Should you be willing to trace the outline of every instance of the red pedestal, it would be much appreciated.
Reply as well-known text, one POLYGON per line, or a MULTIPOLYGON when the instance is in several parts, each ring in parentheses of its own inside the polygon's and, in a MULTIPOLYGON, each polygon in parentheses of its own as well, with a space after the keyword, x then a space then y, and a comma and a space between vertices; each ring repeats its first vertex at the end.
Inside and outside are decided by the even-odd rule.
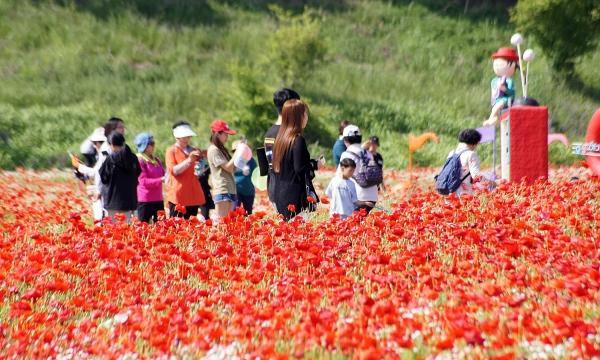
POLYGON ((510 132, 510 181, 520 181, 524 179, 531 182, 541 177, 548 178, 548 111, 547 107, 518 106, 510 108, 509 112, 510 132))

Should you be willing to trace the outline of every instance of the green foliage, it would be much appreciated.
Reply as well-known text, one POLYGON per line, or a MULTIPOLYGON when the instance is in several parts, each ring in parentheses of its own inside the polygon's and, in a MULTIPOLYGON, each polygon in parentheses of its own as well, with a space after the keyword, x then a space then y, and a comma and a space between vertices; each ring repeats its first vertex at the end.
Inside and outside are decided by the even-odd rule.
POLYGON ((270 58, 273 68, 286 85, 293 87, 305 82, 325 58, 327 51, 327 47, 321 31, 321 23, 313 10, 305 10, 301 15, 296 15, 277 6, 273 5, 269 7, 275 15, 277 20, 277 29, 269 40, 270 58))
POLYGON ((265 94, 269 94, 269 89, 257 79, 255 69, 245 66, 236 64, 231 66, 231 72, 234 76, 236 87, 238 91, 234 92, 233 97, 229 103, 234 107, 232 118, 234 127, 244 134, 250 145, 256 147, 262 146, 263 138, 266 131, 272 124, 277 117, 277 113, 272 102, 267 101, 265 94))
MULTIPOLYGON (((489 81, 493 75, 489 54, 497 48, 506 45, 515 29, 491 16, 473 16, 474 5, 465 18, 460 10, 446 13, 435 1, 311 1, 323 8, 304 9, 295 1, 149 1, 31 1, 1 0, 0 9, 0 168, 68 166, 67 151, 78 152, 80 142, 112 115, 125 118, 129 143, 139 131, 154 133, 159 157, 172 142, 171 124, 180 118, 190 121, 198 134, 193 145, 207 147, 210 121, 219 117, 231 122, 255 147, 277 116, 271 94, 288 79, 312 109, 306 133, 312 155, 324 153, 330 158, 330 149, 336 137, 339 121, 346 118, 358 124, 366 135, 379 135, 387 166, 406 167, 408 133, 435 132, 440 136, 440 144, 429 144, 415 154, 415 165, 439 167, 462 128, 479 126, 489 112, 489 81), (266 3, 279 3, 283 10, 274 10, 266 3)), ((600 53, 597 49, 581 57, 577 72, 586 86, 571 89, 566 82, 554 80, 546 55, 540 52, 531 67, 529 93, 550 109, 552 132, 566 132, 571 141, 581 140, 593 112, 599 107, 596 85, 600 83, 600 53)), ((491 150, 484 144, 478 152, 484 162, 491 165, 491 150)), ((551 160, 571 162, 570 157, 557 157, 551 153, 551 160)))
POLYGON ((560 72, 572 75, 575 69, 575 59, 593 50, 600 36, 600 3, 596 0, 528 0, 519 2, 512 12, 512 19, 524 33, 533 35, 543 49, 550 57, 553 68, 560 72))

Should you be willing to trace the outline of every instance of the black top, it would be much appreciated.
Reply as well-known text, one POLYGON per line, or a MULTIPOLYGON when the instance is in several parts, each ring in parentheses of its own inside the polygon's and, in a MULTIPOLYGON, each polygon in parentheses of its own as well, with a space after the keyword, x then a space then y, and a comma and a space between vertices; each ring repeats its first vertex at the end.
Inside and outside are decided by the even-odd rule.
MULTIPOLYGON (((305 139, 301 135, 297 136, 291 149, 283 157, 279 173, 273 172, 271 181, 273 188, 274 201, 276 205, 278 213, 282 214, 287 221, 300 212, 304 210, 314 211, 315 206, 308 202, 307 197, 308 196, 306 187, 317 196, 312 181, 316 164, 310 157, 305 139), (290 211, 290 205, 294 205, 295 211, 290 211)), ((318 196, 315 201, 319 201, 318 196)))
POLYGON ((129 147, 126 144, 125 147, 119 151, 111 154, 106 158, 99 171, 100 176, 102 183, 106 185, 102 190, 102 195, 104 208, 108 210, 129 211, 137 209, 137 193, 138 177, 141 171, 137 156, 132 153, 129 147))
POLYGON ((272 125, 265 134, 264 139, 264 143, 265 153, 268 161, 269 167, 269 171, 267 175, 267 185, 268 197, 271 202, 275 202, 273 185, 270 180, 273 175, 272 172, 272 151, 274 147, 275 141, 281 125, 272 125))
POLYGON ((272 152, 275 142, 275 140, 279 131, 280 127, 280 125, 272 125, 267 131, 264 137, 264 144, 266 156, 270 166, 272 166, 272 152))

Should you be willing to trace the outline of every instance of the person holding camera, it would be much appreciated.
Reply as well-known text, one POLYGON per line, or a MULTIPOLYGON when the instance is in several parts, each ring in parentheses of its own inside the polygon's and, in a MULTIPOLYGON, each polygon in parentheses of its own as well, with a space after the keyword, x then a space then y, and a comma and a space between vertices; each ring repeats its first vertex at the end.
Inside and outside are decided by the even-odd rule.
POLYGON ((196 136, 189 123, 182 121, 173 125, 173 134, 176 140, 175 144, 168 148, 165 155, 167 168, 167 185, 168 189, 167 194, 170 216, 182 217, 188 219, 192 216, 197 216, 199 207, 205 204, 205 197, 194 171, 197 162, 201 159, 202 155, 200 150, 192 147, 189 143, 191 138, 196 136))

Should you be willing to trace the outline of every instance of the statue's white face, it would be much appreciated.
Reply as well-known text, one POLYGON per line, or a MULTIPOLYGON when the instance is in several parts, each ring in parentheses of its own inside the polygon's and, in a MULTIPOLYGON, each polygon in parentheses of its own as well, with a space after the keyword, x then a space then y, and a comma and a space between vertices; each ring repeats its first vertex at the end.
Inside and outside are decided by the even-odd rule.
POLYGON ((511 77, 514 75, 516 68, 516 63, 514 62, 510 63, 510 66, 508 60, 502 58, 498 58, 493 60, 493 69, 495 74, 500 77, 504 76, 511 77))

